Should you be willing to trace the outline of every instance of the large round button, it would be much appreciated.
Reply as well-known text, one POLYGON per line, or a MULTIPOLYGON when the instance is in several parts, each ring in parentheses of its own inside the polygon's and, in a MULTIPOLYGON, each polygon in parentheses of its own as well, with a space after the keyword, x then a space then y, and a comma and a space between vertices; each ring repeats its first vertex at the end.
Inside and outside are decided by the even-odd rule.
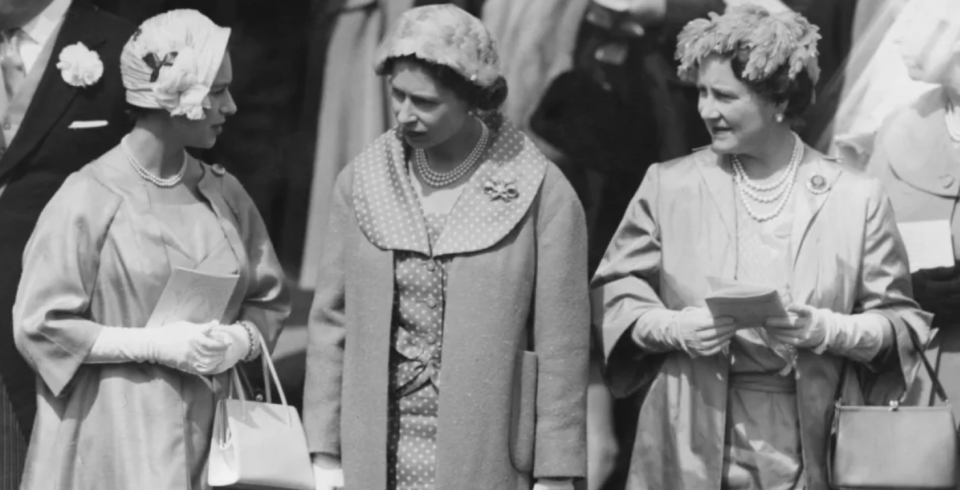
POLYGON ((433 309, 437 308, 438 304, 437 300, 436 299, 432 297, 428 297, 425 303, 429 308, 433 309))
POLYGON ((434 272, 436 269, 436 263, 432 261, 427 261, 426 264, 426 269, 430 272, 434 272))
POLYGON ((438 337, 435 333, 431 332, 427 333, 426 338, 427 342, 432 345, 437 343, 438 337))

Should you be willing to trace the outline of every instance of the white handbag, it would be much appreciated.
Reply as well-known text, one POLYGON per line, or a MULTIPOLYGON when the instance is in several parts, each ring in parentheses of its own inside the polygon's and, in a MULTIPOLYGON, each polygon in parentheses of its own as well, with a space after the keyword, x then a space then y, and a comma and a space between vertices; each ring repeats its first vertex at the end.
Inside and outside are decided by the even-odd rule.
POLYGON ((288 404, 267 347, 262 337, 258 335, 261 346, 266 402, 247 400, 236 367, 230 370, 231 383, 230 394, 217 404, 207 472, 207 483, 214 487, 226 487, 255 490, 313 490, 315 483, 305 435, 297 409, 288 404), (272 403, 270 382, 271 378, 276 385, 281 404, 272 403))

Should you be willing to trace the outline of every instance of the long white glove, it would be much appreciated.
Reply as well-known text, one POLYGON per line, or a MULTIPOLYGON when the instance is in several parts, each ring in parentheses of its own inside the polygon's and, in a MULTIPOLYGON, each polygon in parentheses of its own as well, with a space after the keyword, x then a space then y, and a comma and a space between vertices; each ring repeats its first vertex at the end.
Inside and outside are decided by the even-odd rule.
POLYGON ((573 490, 574 486, 572 480, 539 480, 533 485, 533 490, 573 490))
POLYGON ((312 458, 315 483, 315 490, 338 490, 343 488, 344 484, 344 477, 342 467, 339 459, 327 455, 319 454, 314 454, 312 458))
POLYGON ((689 307, 681 311, 665 310, 653 310, 641 316, 634 326, 633 339, 642 349, 652 352, 665 352, 682 349, 692 357, 705 357, 714 355, 722 351, 729 343, 737 331, 737 326, 731 318, 725 317, 714 318, 705 307, 689 307))
POLYGON ((223 360, 228 344, 222 340, 210 335, 211 331, 219 322, 211 322, 204 324, 196 324, 188 322, 178 322, 158 328, 139 328, 103 327, 85 360, 89 363, 147 362, 158 363, 192 374, 208 375, 213 373, 223 360))
POLYGON ((884 346, 891 345, 893 332, 888 320, 881 315, 867 313, 848 315, 837 313, 827 309, 816 308, 806 305, 792 305, 787 308, 789 316, 785 318, 771 318, 764 324, 770 336, 786 344, 813 350, 818 355, 826 351, 862 362, 871 362, 884 346))

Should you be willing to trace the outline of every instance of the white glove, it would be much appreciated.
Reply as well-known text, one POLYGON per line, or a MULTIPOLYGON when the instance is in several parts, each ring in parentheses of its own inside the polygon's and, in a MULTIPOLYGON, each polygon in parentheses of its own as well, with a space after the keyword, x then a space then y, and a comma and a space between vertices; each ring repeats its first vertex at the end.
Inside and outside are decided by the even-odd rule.
POLYGON ((693 357, 705 357, 715 355, 727 347, 737 330, 737 326, 730 317, 713 317, 707 308, 699 307, 689 307, 681 311, 655 310, 648 312, 639 319, 634 329, 634 340, 641 348, 655 352, 663 352, 673 350, 683 350, 693 357))
POLYGON ((880 315, 867 313, 863 314, 847 315, 805 305, 790 305, 787 309, 789 316, 785 318, 770 318, 764 323, 769 335, 786 344, 801 348, 808 348, 821 355, 826 351, 863 362, 870 362, 885 345, 891 343, 893 333, 888 321, 880 315))
POLYGON ((533 490, 573 490, 574 486, 572 480, 567 479, 561 480, 557 480, 549 479, 545 480, 541 479, 536 482, 533 487, 533 490))
POLYGON ((218 324, 211 331, 210 336, 224 342, 227 346, 221 361, 217 364, 213 370, 213 374, 218 374, 228 370, 247 357, 250 353, 252 347, 249 334, 246 327, 240 324, 236 324, 224 325, 218 324))
POLYGON ((344 484, 344 477, 342 467, 340 461, 336 458, 321 454, 314 454, 312 458, 315 483, 315 490, 339 490, 343 488, 344 484))
POLYGON ((159 363, 192 374, 209 375, 222 361, 228 346, 225 342, 210 335, 213 328, 219 322, 211 322, 204 324, 196 324, 188 322, 178 322, 155 328, 139 328, 103 327, 86 358, 86 363, 150 362, 159 363))

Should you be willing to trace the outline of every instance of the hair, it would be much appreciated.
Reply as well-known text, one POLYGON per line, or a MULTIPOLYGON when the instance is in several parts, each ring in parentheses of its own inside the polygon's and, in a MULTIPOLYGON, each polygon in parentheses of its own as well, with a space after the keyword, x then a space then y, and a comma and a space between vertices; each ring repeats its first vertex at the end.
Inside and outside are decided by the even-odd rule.
POLYGON ((498 111, 506 100, 508 93, 508 87, 505 78, 501 76, 491 85, 487 87, 480 86, 472 82, 465 77, 448 66, 429 61, 413 55, 389 58, 385 63, 382 73, 389 76, 398 62, 405 61, 414 63, 423 68, 430 76, 444 87, 452 91, 471 108, 486 112, 498 111))
POLYGON ((814 101, 816 80, 820 76, 817 61, 817 42, 820 38, 817 27, 811 24, 800 14, 793 12, 772 14, 764 8, 752 4, 729 8, 723 16, 712 13, 708 19, 697 19, 687 24, 678 37, 676 57, 680 62, 678 72, 681 79, 692 82, 698 78, 699 68, 706 59, 716 57, 729 61, 736 78, 761 97, 776 104, 787 103, 783 116, 795 125, 801 124, 801 117, 814 101))

